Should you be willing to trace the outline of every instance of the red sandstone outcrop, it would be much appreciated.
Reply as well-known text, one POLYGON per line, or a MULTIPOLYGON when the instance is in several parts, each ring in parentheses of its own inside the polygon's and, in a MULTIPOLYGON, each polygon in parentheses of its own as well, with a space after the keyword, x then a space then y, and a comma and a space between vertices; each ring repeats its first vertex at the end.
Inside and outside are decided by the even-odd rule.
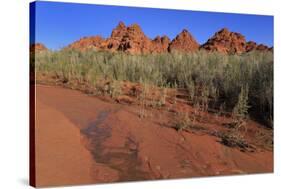
POLYGON ((201 45, 200 49, 204 49, 208 51, 215 51, 223 53, 232 54, 239 54, 256 50, 259 51, 271 51, 274 49, 262 44, 258 44, 254 41, 250 41, 246 42, 245 38, 242 34, 235 32, 231 32, 226 28, 224 28, 217 32, 216 32, 214 36, 210 38, 207 42, 202 45, 201 45))
POLYGON ((125 32, 123 35, 118 48, 117 50, 120 51, 127 52, 132 54, 136 54, 151 53, 152 51, 152 47, 151 49, 152 44, 151 40, 145 35, 139 25, 135 24, 132 25, 127 27, 125 32))
POLYGON ((168 52, 168 48, 170 43, 170 39, 166 36, 160 37, 161 36, 157 36, 156 38, 152 40, 152 52, 157 53, 163 53, 168 52))
POLYGON ((247 52, 249 52, 254 50, 259 51, 273 51, 273 47, 271 47, 271 48, 265 45, 261 44, 257 44, 257 43, 253 41, 249 41, 246 43, 245 50, 247 52))
POLYGON ((105 40, 100 36, 95 36, 91 37, 84 37, 73 43, 68 46, 68 48, 73 49, 84 51, 85 50, 93 49, 97 49, 97 50, 101 49, 101 47, 105 42, 105 40))
POLYGON ((98 50, 113 51, 113 52, 118 51, 126 52, 132 54, 160 53, 164 53, 170 51, 192 52, 198 50, 199 45, 189 32, 187 30, 183 30, 171 43, 170 40, 167 36, 158 36, 152 40, 147 37, 142 30, 139 25, 133 24, 127 27, 123 22, 119 22, 116 28, 114 28, 112 32, 110 37, 106 39, 102 39, 100 36, 88 37, 83 38, 69 45, 68 48, 83 50, 94 49, 98 50))
POLYGON ((169 49, 168 47, 169 52, 179 51, 182 52, 193 52, 198 50, 199 48, 199 44, 197 42, 189 32, 185 29, 181 32, 181 33, 177 35, 175 39, 174 38, 170 44, 169 45, 169 49))
POLYGON ((98 50, 118 51, 127 52, 133 54, 149 53, 153 52, 152 43, 152 42, 143 32, 139 25, 135 24, 133 24, 127 27, 125 25, 122 21, 117 26, 112 32, 110 37, 106 39, 105 40, 98 36, 92 37, 83 38, 78 41, 75 42, 68 46, 70 48, 78 49, 83 50, 94 48, 98 50))
POLYGON ((34 43, 36 44, 31 44, 30 47, 30 52, 38 52, 47 50, 49 50, 45 47, 46 46, 41 43, 34 43))
MULTIPOLYGON (((196 51, 202 49, 213 52, 215 51, 228 54, 239 54, 256 50, 259 51, 273 51, 273 47, 270 48, 265 45, 261 44, 256 44, 255 42, 251 41, 246 42, 245 37, 241 34, 236 32, 232 32, 225 28, 222 29, 214 34, 207 42, 200 46, 190 33, 185 29, 179 34, 171 41, 167 36, 158 36, 152 40, 147 37, 142 30, 139 25, 135 24, 129 25, 131 26, 126 26, 123 22, 119 22, 119 24, 113 30, 110 37, 104 40, 101 36, 85 37, 69 45, 67 48, 70 48, 84 51, 85 50, 91 49, 116 52, 119 51, 134 54, 161 53, 178 51, 187 53, 196 51)), ((44 47, 41 48, 39 44, 38 49, 44 49, 44 47)))
POLYGON ((230 32, 227 28, 224 28, 219 31, 215 33, 215 35, 210 38, 205 44, 201 45, 201 47, 199 48, 204 49, 210 51, 217 51, 223 53, 234 54, 238 53, 237 54, 243 53, 245 50, 245 46, 246 42, 245 38, 242 34, 234 32, 230 32))
POLYGON ((105 51, 106 49, 114 51, 116 51, 119 47, 124 35, 126 34, 127 30, 127 28, 123 22, 119 22, 119 23, 115 29, 114 28, 111 34, 110 38, 107 39, 106 46, 104 46, 105 51))
POLYGON ((105 49, 116 51, 120 51, 127 52, 133 54, 157 53, 167 52, 168 47, 170 42, 170 39, 166 36, 161 37, 157 37, 153 40, 151 40, 146 36, 138 24, 133 24, 127 27, 125 25, 123 22, 120 22, 117 27, 113 30, 111 36, 107 40, 107 45, 105 49))

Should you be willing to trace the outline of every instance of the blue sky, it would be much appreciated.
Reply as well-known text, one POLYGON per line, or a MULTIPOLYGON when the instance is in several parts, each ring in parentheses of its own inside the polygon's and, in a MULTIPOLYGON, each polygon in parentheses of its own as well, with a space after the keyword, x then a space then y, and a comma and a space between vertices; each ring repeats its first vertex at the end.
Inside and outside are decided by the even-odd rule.
POLYGON ((273 45, 273 16, 269 16, 242 14, 232 14, 209 12, 178 10, 143 8, 112 6, 106 6, 86 4, 65 3, 36 1, 36 26, 35 30, 36 42, 44 43, 48 48, 55 49, 59 49, 82 37, 87 36, 100 35, 104 37, 109 37, 113 28, 117 25, 119 21, 123 21, 127 25, 134 23, 138 23, 148 37, 153 38, 159 35, 166 35, 172 39, 185 28, 193 35, 200 44, 204 43, 210 37, 221 28, 226 27, 233 31, 241 33, 246 37, 246 40, 251 40, 271 46, 273 45))

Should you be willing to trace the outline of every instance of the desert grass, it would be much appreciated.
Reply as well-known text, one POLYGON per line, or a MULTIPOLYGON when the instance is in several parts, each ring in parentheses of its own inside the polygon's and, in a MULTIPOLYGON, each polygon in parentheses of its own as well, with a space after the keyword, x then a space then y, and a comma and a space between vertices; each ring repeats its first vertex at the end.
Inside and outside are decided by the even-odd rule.
MULTIPOLYGON (((218 112, 223 111, 234 113, 237 119, 244 118, 248 114, 252 117, 260 121, 273 128, 273 52, 252 52, 239 55, 228 55, 217 53, 209 53, 204 51, 200 51, 193 53, 172 53, 141 55, 132 55, 124 53, 117 53, 90 51, 83 52, 71 50, 61 50, 59 51, 47 51, 36 54, 34 58, 35 68, 37 76, 44 75, 56 78, 63 83, 75 82, 82 83, 86 83, 94 87, 98 85, 100 80, 114 80, 113 86, 109 86, 108 93, 114 97, 120 93, 120 87, 118 82, 125 80, 150 86, 156 86, 160 88, 180 88, 185 90, 187 95, 186 100, 191 101, 193 105, 201 110, 216 109, 218 112)), ((163 104, 166 99, 166 93, 163 89, 164 98, 158 104, 163 104)))

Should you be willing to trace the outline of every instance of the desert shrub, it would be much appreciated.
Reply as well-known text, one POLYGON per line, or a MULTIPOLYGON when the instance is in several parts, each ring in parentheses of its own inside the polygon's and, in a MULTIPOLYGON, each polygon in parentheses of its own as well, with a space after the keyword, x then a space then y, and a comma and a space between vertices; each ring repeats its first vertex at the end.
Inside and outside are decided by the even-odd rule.
POLYGON ((173 127, 178 131, 189 129, 192 125, 193 124, 191 120, 188 115, 189 114, 183 113, 178 113, 176 116, 175 123, 173 123, 172 127, 173 127))
POLYGON ((227 146, 232 147, 238 147, 242 150, 244 151, 248 151, 253 152, 254 150, 254 148, 247 142, 245 138, 238 133, 231 133, 225 132, 227 133, 221 133, 219 137, 221 138, 221 143, 227 146))
POLYGON ((252 52, 239 55, 228 55, 217 53, 211 53, 200 51, 193 53, 171 53, 140 55, 134 55, 123 53, 100 52, 92 50, 83 52, 65 49, 58 51, 46 51, 35 56, 35 65, 36 73, 54 76, 65 82, 76 80, 80 82, 87 82, 95 86, 99 79, 106 79, 119 81, 126 80, 133 82, 140 82, 161 87, 181 88, 185 88, 189 96, 188 98, 201 106, 203 105, 205 110, 212 108, 219 110, 223 106, 225 111, 231 112, 236 105, 242 87, 247 86, 248 94, 248 112, 251 116, 264 122, 268 125, 272 127, 273 121, 273 52, 252 52))
POLYGON ((122 94, 122 91, 120 82, 119 82, 115 80, 114 79, 111 83, 110 81, 108 92, 109 90, 109 95, 113 98, 115 98, 122 94))
POLYGON ((200 132, 205 132, 206 134, 206 128, 203 126, 202 126, 195 122, 195 120, 191 118, 189 114, 184 112, 178 112, 175 116, 172 123, 171 122, 171 127, 177 130, 178 131, 185 131, 193 133, 200 132))
POLYGON ((240 93, 238 97, 238 100, 233 110, 233 116, 237 118, 238 119, 245 119, 247 117, 248 113, 249 106, 248 103, 248 95, 249 91, 248 86, 242 86, 241 89, 240 93))

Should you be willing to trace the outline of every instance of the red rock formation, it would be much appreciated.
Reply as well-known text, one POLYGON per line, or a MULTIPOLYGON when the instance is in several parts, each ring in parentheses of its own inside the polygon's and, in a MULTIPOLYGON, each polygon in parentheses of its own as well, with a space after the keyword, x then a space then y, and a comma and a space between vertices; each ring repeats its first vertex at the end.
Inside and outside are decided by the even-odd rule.
POLYGON ((204 49, 208 51, 215 51, 223 53, 232 54, 239 54, 256 50, 259 51, 273 51, 273 48, 270 48, 265 45, 261 44, 257 44, 256 42, 252 41, 250 41, 246 42, 245 38, 242 34, 234 32, 230 32, 228 29, 224 28, 219 31, 215 33, 215 35, 208 40, 205 44, 201 45, 200 49, 204 49))
POLYGON ((110 39, 109 37, 106 41, 106 46, 102 47, 106 50, 107 49, 112 51, 116 51, 118 49, 123 37, 126 33, 127 32, 127 28, 123 22, 119 22, 119 23, 115 29, 114 28, 111 34, 110 39))
POLYGON ((273 50, 267 46, 263 44, 259 44, 256 48, 257 51, 268 51, 273 50))
POLYGON ((84 51, 84 50, 93 49, 100 50, 101 48, 101 47, 105 41, 101 36, 95 36, 91 37, 84 37, 73 43, 68 46, 67 48, 79 50, 84 51))
POLYGON ((110 37, 109 38, 105 40, 103 39, 99 36, 89 37, 83 38, 78 41, 75 42, 68 46, 70 48, 78 49, 80 50, 84 50, 88 49, 95 48, 99 50, 113 51, 119 51, 126 52, 134 54, 147 53, 151 53, 152 51, 152 42, 143 32, 140 27, 136 24, 126 27, 124 23, 120 22, 117 26, 112 32, 110 37))
POLYGON ((271 47, 271 48, 265 45, 261 44, 257 44, 257 43, 252 41, 248 41, 246 44, 245 49, 246 52, 249 52, 254 50, 259 51, 273 51, 273 47, 271 47))
POLYGON ((200 46, 190 33, 185 29, 179 34, 172 41, 166 36, 162 37, 158 36, 152 40, 147 37, 142 30, 139 25, 135 24, 129 25, 131 26, 126 26, 123 22, 119 22, 119 24, 113 30, 109 38, 105 39, 99 36, 87 37, 82 38, 66 47, 69 48, 85 51, 84 50, 92 49, 116 52, 116 51, 120 51, 125 52, 132 54, 161 53, 177 51, 184 52, 192 52, 196 51, 200 48, 211 52, 216 51, 223 53, 232 54, 240 54, 245 52, 249 52, 254 50, 261 51, 273 51, 273 47, 270 48, 262 44, 257 44, 252 41, 246 42, 245 38, 242 34, 234 32, 230 32, 228 29, 224 28, 214 34, 207 42, 200 46))
POLYGON ((156 38, 152 40, 152 52, 155 53, 163 53, 168 52, 168 48, 170 43, 170 39, 166 36, 160 37, 161 36, 157 36, 156 38))
POLYGON ((199 44, 197 42, 189 32, 185 29, 181 32, 181 33, 177 35, 175 39, 173 39, 168 48, 169 52, 177 51, 184 52, 193 52, 199 49, 199 44))
POLYGON ((248 52, 255 50, 257 46, 256 42, 252 41, 248 41, 245 46, 245 51, 248 52))
POLYGON ((159 53, 164 53, 169 51, 173 51, 192 52, 198 49, 199 45, 189 32, 187 30, 183 30, 171 43, 170 40, 167 36, 159 37, 158 35, 155 39, 151 40, 146 36, 138 24, 133 24, 127 27, 123 22, 119 22, 116 28, 114 28, 109 38, 104 40, 100 36, 88 37, 83 38, 75 42, 67 47, 70 48, 84 50, 95 48, 99 50, 112 51, 120 51, 129 53, 134 54, 159 53))
POLYGON ((39 52, 43 51, 48 50, 45 46, 44 44, 40 43, 34 43, 36 44, 31 44, 30 47, 30 52, 39 52))
POLYGON ((170 41, 168 37, 166 36, 161 37, 155 39, 151 41, 144 33, 140 27, 140 26, 136 24, 132 24, 131 26, 126 27, 124 23, 120 22, 117 27, 113 30, 111 36, 107 40, 107 46, 106 48, 110 50, 117 51, 127 52, 133 54, 157 53, 166 52, 170 41))
POLYGON ((152 52, 151 49, 152 43, 150 39, 144 34, 139 25, 135 24, 132 25, 126 28, 127 29, 123 36, 122 37, 120 44, 117 50, 120 51, 127 52, 133 54, 147 53, 151 53, 152 52))
POLYGON ((201 47, 199 48, 204 49, 210 51, 217 51, 223 53, 234 54, 238 53, 237 54, 243 53, 245 51, 245 47, 246 41, 244 36, 239 33, 234 32, 230 32, 227 28, 224 28, 219 31, 215 33, 215 35, 210 38, 205 44, 201 45, 201 47))

